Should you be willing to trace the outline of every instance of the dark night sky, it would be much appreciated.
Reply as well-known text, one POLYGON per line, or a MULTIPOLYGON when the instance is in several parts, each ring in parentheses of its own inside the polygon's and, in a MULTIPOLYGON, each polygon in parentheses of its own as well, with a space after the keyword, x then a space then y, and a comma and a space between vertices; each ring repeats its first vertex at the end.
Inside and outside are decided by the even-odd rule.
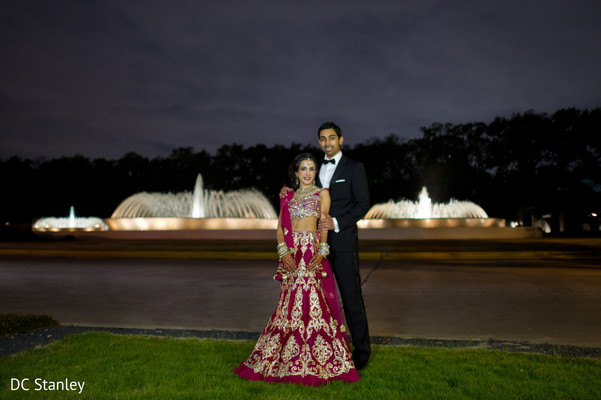
POLYGON ((316 143, 316 129, 323 120, 334 120, 342 126, 347 144, 352 144, 392 133, 409 138, 420 137, 419 128, 437 122, 489 122, 495 117, 530 110, 550 113, 561 108, 574 107, 583 109, 601 106, 601 4, 598 0, 490 1, 376 1, 158 1, 56 0, 50 1, 0 0, 0 160, 15 155, 31 158, 81 154, 90 157, 118 158, 130 150, 146 156, 168 155, 173 148, 189 146, 213 152, 223 144, 264 144, 316 143))

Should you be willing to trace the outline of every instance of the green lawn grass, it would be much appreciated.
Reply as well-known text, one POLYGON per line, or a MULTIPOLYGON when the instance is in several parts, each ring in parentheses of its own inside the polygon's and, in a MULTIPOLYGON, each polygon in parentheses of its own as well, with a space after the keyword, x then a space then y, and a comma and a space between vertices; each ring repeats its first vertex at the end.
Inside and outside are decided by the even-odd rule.
POLYGON ((249 398, 272 399, 535 399, 601 399, 601 360, 512 353, 502 351, 384 346, 373 346, 372 362, 361 373, 361 381, 351 384, 338 382, 315 388, 284 384, 272 384, 244 381, 234 374, 233 369, 250 354, 255 342, 188 338, 184 339, 116 335, 99 331, 71 336, 47 346, 0 359, 0 399, 244 399, 249 398), (72 391, 34 391, 34 378, 50 381, 86 381, 82 394, 72 391), (10 391, 11 378, 31 378, 30 391, 10 391))

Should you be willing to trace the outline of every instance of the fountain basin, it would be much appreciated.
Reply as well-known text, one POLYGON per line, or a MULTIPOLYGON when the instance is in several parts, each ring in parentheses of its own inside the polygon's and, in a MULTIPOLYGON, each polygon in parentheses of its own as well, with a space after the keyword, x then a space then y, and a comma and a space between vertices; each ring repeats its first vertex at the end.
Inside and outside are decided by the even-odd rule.
MULTIPOLYGON (((98 237, 110 239, 186 239, 257 240, 276 240, 277 219, 210 218, 111 218, 103 220, 110 229, 105 230, 63 229, 32 229, 37 234, 57 238, 67 236, 82 237, 98 237)), ((474 239, 512 239, 542 237, 541 229, 520 227, 506 227, 503 219, 458 219, 426 219, 362 220, 358 222, 360 240, 383 240, 474 239)))
POLYGON ((429 218, 425 219, 361 219, 357 224, 359 228, 359 238, 363 240, 399 240, 458 239, 462 240, 481 239, 512 239, 541 237, 542 233, 539 229, 522 227, 518 228, 507 227, 504 219, 492 218, 429 218))
POLYGON ((364 219, 359 221, 357 225, 361 229, 405 228, 455 228, 464 227, 481 228, 502 227, 506 226, 504 219, 492 218, 427 218, 425 219, 364 219))
POLYGON ((36 223, 32 228, 32 231, 37 232, 58 232, 62 233, 85 232, 89 232, 108 231, 108 227, 102 221, 101 219, 99 223, 94 222, 91 226, 79 228, 63 227, 52 222, 52 219, 48 218, 49 224, 44 223, 44 221, 36 223))
POLYGON ((112 231, 147 231, 152 230, 156 231, 171 230, 271 230, 275 231, 277 227, 277 219, 237 218, 112 218, 104 220, 112 231))

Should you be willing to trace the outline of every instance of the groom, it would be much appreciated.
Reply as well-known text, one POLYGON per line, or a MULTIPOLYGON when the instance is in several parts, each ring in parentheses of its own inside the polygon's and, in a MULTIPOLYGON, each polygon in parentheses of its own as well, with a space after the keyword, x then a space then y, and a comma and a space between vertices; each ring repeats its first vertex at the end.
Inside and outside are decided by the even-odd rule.
POLYGON ((359 269, 358 242, 358 229, 356 223, 365 215, 369 208, 369 200, 368 183, 364 167, 362 164, 343 155, 341 149, 343 138, 341 129, 334 122, 326 122, 319 127, 318 133, 319 143, 325 155, 317 181, 318 187, 329 188, 331 199, 330 213, 324 213, 319 223, 319 230, 326 229, 331 231, 328 236, 331 252, 328 258, 337 281, 343 303, 344 311, 354 347, 353 360, 357 369, 361 369, 367 364, 370 354, 370 343, 368 327, 361 287, 361 279, 359 269))

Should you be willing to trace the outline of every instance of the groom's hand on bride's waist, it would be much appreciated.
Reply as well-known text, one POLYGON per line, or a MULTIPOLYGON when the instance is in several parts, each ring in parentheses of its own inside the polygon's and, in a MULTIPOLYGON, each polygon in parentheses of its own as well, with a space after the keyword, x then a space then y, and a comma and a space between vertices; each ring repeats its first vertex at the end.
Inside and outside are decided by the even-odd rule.
POLYGON ((335 228, 334 223, 331 216, 330 216, 328 212, 324 211, 322 211, 322 219, 321 217, 318 224, 318 228, 321 232, 321 230, 334 230, 335 228))

